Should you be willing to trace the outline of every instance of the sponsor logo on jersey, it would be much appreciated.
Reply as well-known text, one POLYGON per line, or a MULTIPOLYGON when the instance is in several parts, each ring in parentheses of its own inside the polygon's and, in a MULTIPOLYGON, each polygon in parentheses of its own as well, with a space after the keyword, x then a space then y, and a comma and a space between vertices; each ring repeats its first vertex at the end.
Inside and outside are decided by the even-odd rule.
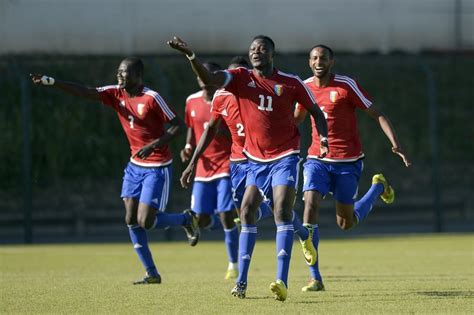
POLYGON ((279 84, 278 84, 274 86, 274 91, 277 96, 281 96, 283 92, 283 86, 279 84))
POLYGON ((332 103, 335 103, 337 99, 338 93, 337 91, 330 91, 330 99, 332 103))
POLYGON ((247 86, 252 88, 256 88, 256 85, 254 81, 252 80, 253 81, 249 82, 247 86))
POLYGON ((143 115, 144 111, 144 109, 145 105, 141 103, 140 102, 137 106, 137 110, 139 115, 143 115))

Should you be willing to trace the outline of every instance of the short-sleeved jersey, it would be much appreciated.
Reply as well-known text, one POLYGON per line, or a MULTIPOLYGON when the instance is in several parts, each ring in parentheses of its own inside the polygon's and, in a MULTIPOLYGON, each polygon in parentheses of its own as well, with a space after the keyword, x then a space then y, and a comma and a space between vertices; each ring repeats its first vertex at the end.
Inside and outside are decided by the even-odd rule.
POLYGON ((244 151, 247 156, 256 162, 271 162, 286 156, 299 153, 300 145, 300 136, 293 117, 294 107, 297 101, 307 108, 315 105, 314 97, 298 76, 285 73, 276 69, 270 77, 266 78, 259 77, 251 70, 244 68, 227 70, 229 83, 225 86, 226 90, 234 94, 239 104, 240 113, 246 132, 244 151))
POLYGON ((212 116, 218 118, 222 118, 230 131, 232 142, 230 160, 235 162, 238 161, 242 161, 247 159, 243 152, 245 137, 245 132, 241 117, 240 116, 239 108, 237 100, 233 94, 223 89, 219 89, 214 95, 212 103, 212 116))
MULTIPOLYGON (((136 153, 144 146, 157 139, 163 136, 165 132, 165 124, 177 116, 157 92, 145 87, 144 87, 139 95, 131 97, 128 96, 125 90, 116 85, 97 87, 102 103, 111 107, 116 111, 123 129, 127 137, 130 147, 132 157, 136 153)), ((131 162, 137 165, 148 167, 153 167, 171 164, 172 160, 172 156, 168 146, 164 145, 154 149, 152 153, 144 160, 137 157, 131 158, 131 162)))
MULTIPOLYGON (((219 178, 230 176, 229 163, 230 163, 229 159, 231 150, 231 139, 224 135, 220 135, 218 134, 211 142, 199 159, 196 168, 195 181, 210 181, 219 178)), ((194 138, 198 143, 211 117, 211 104, 205 101, 202 90, 189 96, 186 101, 185 116, 186 125, 193 130, 194 138)))
MULTIPOLYGON (((372 104, 369 96, 354 80, 349 77, 336 74, 332 76, 328 85, 324 87, 317 87, 314 83, 314 77, 308 78, 305 83, 313 93, 316 98, 317 103, 323 112, 326 118, 328 126, 328 138, 330 149, 329 154, 321 160, 332 162, 349 162, 358 160, 364 156, 360 140, 355 112, 356 108, 365 109, 369 108, 372 104)), ((320 154, 320 142, 314 119, 312 119, 312 144, 308 150, 308 157, 317 159, 320 154)), ((297 106, 301 108, 299 104, 297 106)))

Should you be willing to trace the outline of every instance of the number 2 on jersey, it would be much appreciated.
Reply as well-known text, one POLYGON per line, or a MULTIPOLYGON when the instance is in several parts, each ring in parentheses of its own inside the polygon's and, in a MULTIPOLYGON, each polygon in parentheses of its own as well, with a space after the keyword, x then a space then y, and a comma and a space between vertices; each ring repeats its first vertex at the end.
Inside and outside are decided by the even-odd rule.
POLYGON ((128 117, 130 125, 130 128, 133 129, 134 127, 134 117, 131 115, 128 116, 128 117))
POLYGON ((236 124, 237 131, 237 135, 241 137, 244 137, 245 135, 244 131, 244 127, 243 124, 239 123, 236 124))
POLYGON ((258 107, 256 107, 260 110, 265 111, 273 111, 272 104, 272 97, 270 96, 265 96, 261 94, 259 95, 260 103, 258 107), (265 105, 265 100, 267 101, 265 105))

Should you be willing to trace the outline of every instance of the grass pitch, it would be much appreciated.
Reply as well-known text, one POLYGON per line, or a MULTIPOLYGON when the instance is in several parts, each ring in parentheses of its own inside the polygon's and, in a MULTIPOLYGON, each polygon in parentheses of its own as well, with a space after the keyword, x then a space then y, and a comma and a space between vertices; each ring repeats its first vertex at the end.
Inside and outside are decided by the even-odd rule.
POLYGON ((283 303, 273 300, 267 287, 274 280, 276 263, 274 241, 257 241, 249 276, 247 299, 241 300, 229 295, 234 282, 223 280, 227 264, 223 242, 202 242, 192 249, 185 243, 153 243, 151 247, 163 281, 161 285, 133 286, 130 282, 143 276, 142 268, 130 244, 107 244, 0 246, 0 314, 21 313, 38 314, 65 313, 93 314, 100 313, 141 314, 145 313, 182 314, 305 314, 309 313, 330 314, 379 314, 383 313, 474 314, 474 234, 444 235, 415 236, 322 240, 320 246, 320 266, 326 288, 326 292, 300 292, 309 277, 298 242, 294 244, 290 274, 288 299, 283 303))

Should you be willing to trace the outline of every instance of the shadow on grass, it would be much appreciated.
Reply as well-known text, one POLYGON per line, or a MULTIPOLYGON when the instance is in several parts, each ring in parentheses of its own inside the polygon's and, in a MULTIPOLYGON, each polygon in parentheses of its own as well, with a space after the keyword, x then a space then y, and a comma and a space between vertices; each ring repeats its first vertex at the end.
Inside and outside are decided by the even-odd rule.
POLYGON ((435 297, 463 297, 470 298, 474 297, 474 291, 423 291, 421 292, 417 292, 417 294, 426 296, 435 297))

